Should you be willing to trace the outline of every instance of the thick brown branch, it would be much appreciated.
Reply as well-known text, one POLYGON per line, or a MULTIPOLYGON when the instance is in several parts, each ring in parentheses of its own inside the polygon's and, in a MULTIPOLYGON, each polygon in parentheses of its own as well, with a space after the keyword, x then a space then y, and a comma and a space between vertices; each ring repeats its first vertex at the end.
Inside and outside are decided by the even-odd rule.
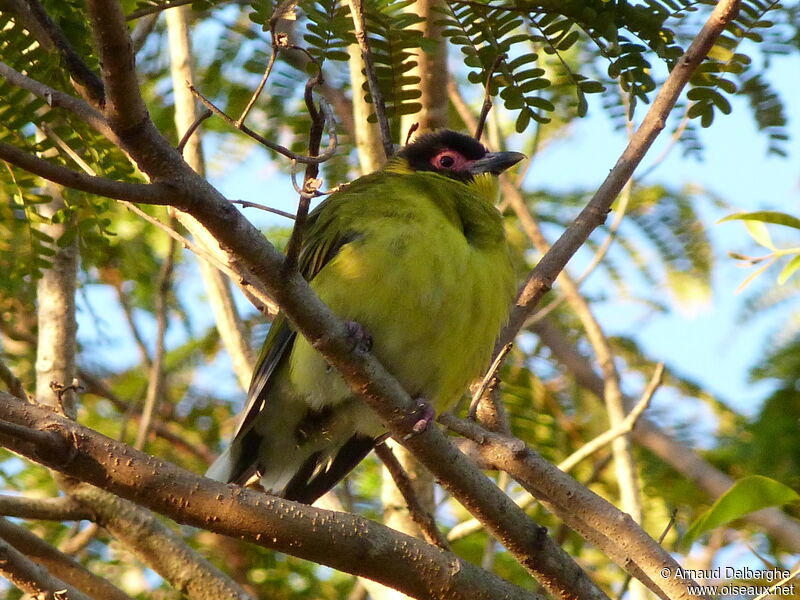
MULTIPOLYGON (((53 456, 46 465, 164 514, 177 521, 246 540, 379 581, 415 597, 448 600, 501 598, 535 600, 540 596, 516 587, 446 552, 365 519, 286 501, 254 491, 205 479, 166 462, 144 454, 39 407, 0 392, 0 418, 22 427, 45 429, 48 436, 73 445, 72 459, 59 463, 53 456)), ((3 445, 33 460, 46 462, 17 438, 6 438, 3 445)))
POLYGON ((95 522, 104 527, 144 563, 158 573, 176 589, 180 591, 190 600, 199 600, 209 598, 216 600, 254 600, 240 586, 191 547, 156 516, 146 509, 91 485, 76 482, 70 478, 64 478, 64 488, 71 496, 90 507, 95 514, 95 522))
POLYGON ((89 12, 95 44, 100 57, 102 78, 106 91, 106 99, 104 113, 114 129, 123 138, 150 118, 140 93, 136 71, 134 54, 121 3, 116 0, 87 0, 86 4, 89 12))
POLYGON ((0 537, 0 573, 13 584, 21 590, 33 595, 48 598, 69 598, 69 600, 94 600, 82 592, 49 573, 46 569, 29 559, 10 544, 0 537))
POLYGON ((70 556, 63 553, 26 529, 13 524, 5 519, 0 519, 0 537, 29 558, 48 570, 51 574, 76 588, 95 599, 110 600, 131 600, 129 596, 113 585, 107 580, 92 573, 70 556))

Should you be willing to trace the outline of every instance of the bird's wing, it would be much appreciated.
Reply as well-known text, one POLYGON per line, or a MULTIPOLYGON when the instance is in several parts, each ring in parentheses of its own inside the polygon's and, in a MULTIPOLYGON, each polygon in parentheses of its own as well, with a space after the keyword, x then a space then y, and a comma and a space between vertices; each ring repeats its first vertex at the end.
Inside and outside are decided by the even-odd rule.
MULTIPOLYGON (((298 260, 298 268, 305 279, 310 281, 340 250, 346 244, 357 238, 357 234, 344 228, 341 219, 337 218, 335 207, 340 199, 333 195, 316 208, 309 216, 306 225, 306 234, 298 260), (324 229, 326 235, 320 235, 324 229)), ((274 373, 285 357, 289 355, 295 338, 297 334, 286 317, 280 312, 274 320, 256 364, 248 393, 248 400, 234 434, 234 442, 247 432, 255 419, 264 408, 274 373)))

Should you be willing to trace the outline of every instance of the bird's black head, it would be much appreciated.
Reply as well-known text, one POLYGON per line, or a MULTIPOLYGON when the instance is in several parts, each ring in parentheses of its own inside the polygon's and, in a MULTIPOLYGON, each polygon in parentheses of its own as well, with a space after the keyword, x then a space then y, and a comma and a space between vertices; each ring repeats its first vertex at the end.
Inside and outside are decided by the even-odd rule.
POLYGON ((490 152, 476 139, 454 131, 442 129, 419 136, 415 141, 402 149, 397 156, 407 161, 409 167, 415 171, 430 171, 439 173, 455 179, 467 181, 482 173, 498 174, 525 158, 523 154, 515 152, 490 152))

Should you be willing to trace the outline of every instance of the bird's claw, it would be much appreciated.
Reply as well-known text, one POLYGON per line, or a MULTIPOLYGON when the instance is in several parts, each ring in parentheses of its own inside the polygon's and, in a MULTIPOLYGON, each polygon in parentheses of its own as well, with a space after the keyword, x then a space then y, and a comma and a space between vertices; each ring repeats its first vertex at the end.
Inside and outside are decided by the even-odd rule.
POLYGON ((355 321, 346 321, 345 324, 348 336, 353 340, 354 348, 362 352, 368 352, 372 349, 373 343, 373 339, 371 335, 361 324, 355 321))
POLYGON ((411 419, 415 419, 411 428, 411 432, 402 439, 407 440, 414 436, 424 432, 428 428, 435 418, 435 411, 429 402, 422 398, 417 398, 417 409, 410 415, 411 419))

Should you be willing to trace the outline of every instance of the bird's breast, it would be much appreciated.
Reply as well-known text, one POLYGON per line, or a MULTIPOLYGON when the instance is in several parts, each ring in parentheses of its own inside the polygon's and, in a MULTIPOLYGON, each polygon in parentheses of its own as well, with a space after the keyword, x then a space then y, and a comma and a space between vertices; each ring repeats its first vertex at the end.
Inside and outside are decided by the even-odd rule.
MULTIPOLYGON (((411 395, 425 397, 439 410, 450 407, 487 362, 496 336, 506 317, 514 292, 514 283, 505 239, 500 235, 497 244, 479 248, 469 242, 462 228, 435 212, 405 210, 378 222, 342 248, 311 282, 312 287, 340 318, 359 322, 372 337, 374 353, 411 395)), ((331 402, 331 389, 335 387, 341 400, 352 395, 337 373, 328 368, 323 359, 303 340, 296 344, 292 358, 292 381, 321 403, 331 402)))

